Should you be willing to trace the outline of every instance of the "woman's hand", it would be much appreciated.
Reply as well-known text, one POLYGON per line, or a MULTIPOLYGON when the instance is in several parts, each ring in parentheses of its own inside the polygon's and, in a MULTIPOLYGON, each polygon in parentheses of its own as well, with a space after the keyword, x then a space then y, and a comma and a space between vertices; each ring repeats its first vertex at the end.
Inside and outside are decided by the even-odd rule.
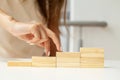
POLYGON ((53 32, 44 25, 39 23, 31 22, 33 23, 24 23, 16 21, 13 17, 10 16, 2 10, 0 8, 0 26, 1 26, 13 35, 19 38, 20 39, 21 39, 27 42, 28 43, 33 44, 44 47, 46 50, 46 54, 49 55, 50 51, 50 42, 49 38, 51 38, 55 44, 57 48, 58 51, 60 51, 60 42, 58 38, 54 32, 53 32))
POLYGON ((49 55, 50 55, 50 42, 49 38, 51 38, 55 44, 57 48, 58 51, 61 51, 60 44, 60 42, 58 38, 54 32, 53 32, 44 25, 39 23, 34 23, 36 22, 32 23, 26 23, 18 22, 14 22, 15 24, 10 31, 10 33, 11 33, 15 36, 22 40, 23 40, 32 45, 33 44, 37 45, 41 47, 44 47, 46 51, 46 54, 49 55))

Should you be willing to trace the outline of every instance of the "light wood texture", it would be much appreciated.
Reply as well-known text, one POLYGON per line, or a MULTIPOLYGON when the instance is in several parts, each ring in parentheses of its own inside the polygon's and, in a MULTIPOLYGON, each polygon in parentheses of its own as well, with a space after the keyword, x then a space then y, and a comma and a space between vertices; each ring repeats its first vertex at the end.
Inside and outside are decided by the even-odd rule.
POLYGON ((56 57, 45 57, 41 56, 43 57, 36 56, 32 56, 32 62, 35 61, 43 63, 55 63, 56 61, 56 57))
POLYGON ((37 67, 56 67, 56 57, 43 57, 33 56, 32 59, 32 66, 37 67))
POLYGON ((85 58, 81 58, 80 67, 83 68, 103 68, 104 66, 104 58, 98 58, 92 57, 94 58, 90 57, 92 58, 87 58, 83 57, 85 58))
POLYGON ((81 58, 80 61, 82 63, 104 63, 104 58, 96 58, 92 57, 94 58, 81 58))
POLYGON ((104 65, 104 63, 80 63, 80 65, 104 65))
POLYGON ((80 68, 104 68, 104 66, 102 65, 92 65, 86 66, 88 65, 84 66, 86 65, 81 65, 80 68))
POLYGON ((104 58, 104 53, 100 53, 96 52, 98 53, 92 52, 81 52, 81 57, 89 57, 93 58, 91 57, 98 58, 96 57, 104 58))
POLYGON ((80 53, 78 52, 72 53, 74 52, 57 52, 57 63, 70 63, 68 62, 73 63, 79 63, 80 61, 80 53))
POLYGON ((18 61, 8 61, 8 66, 12 66, 19 67, 19 66, 26 67, 31 67, 32 66, 32 62, 28 62, 18 61))
POLYGON ((80 52, 57 52, 56 54, 57 58, 61 57, 64 58, 62 57, 68 58, 66 57, 71 58, 79 58, 80 56, 80 52))
POLYGON ((86 52, 90 53, 91 52, 97 53, 101 52, 99 53, 104 53, 104 49, 102 48, 80 48, 80 52, 83 53, 81 52, 86 52))
POLYGON ((57 67, 61 67, 65 68, 69 67, 67 68, 79 68, 80 67, 80 63, 57 63, 57 67))
POLYGON ((67 67, 72 68, 76 67, 80 67, 80 52, 57 52, 57 56, 56 54, 57 58, 57 67, 65 67, 66 68, 67 67))
POLYGON ((103 68, 104 67, 104 63, 80 63, 80 67, 83 68, 103 68))
POLYGON ((68 68, 66 67, 73 68, 79 67, 84 68, 103 68, 104 66, 104 49, 102 48, 80 48, 80 52, 58 52, 56 53, 56 57, 52 57, 34 56, 32 58, 32 62, 8 62, 8 66, 26 66, 41 67, 61 67, 65 68, 63 67, 68 68))
POLYGON ((80 63, 80 57, 78 58, 67 58, 63 57, 62 59, 62 57, 58 58, 57 56, 57 63, 80 63))
POLYGON ((80 67, 83 68, 103 68, 104 66, 104 49, 102 48, 80 48, 80 52, 81 56, 80 61, 80 67))
POLYGON ((52 63, 48 64, 50 63, 46 64, 37 62, 33 62, 32 65, 34 67, 56 67, 56 64, 54 63, 50 64, 52 63))

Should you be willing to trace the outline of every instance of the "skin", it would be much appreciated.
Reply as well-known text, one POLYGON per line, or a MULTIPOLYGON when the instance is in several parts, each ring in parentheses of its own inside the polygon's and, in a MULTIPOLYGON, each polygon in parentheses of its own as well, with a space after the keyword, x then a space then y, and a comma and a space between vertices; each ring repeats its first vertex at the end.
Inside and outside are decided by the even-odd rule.
POLYGON ((57 50, 60 51, 61 51, 61 47, 60 42, 58 38, 55 33, 46 27, 47 26, 41 23, 33 22, 25 23, 17 21, 13 18, 4 12, 5 11, 0 10, 0 25, 9 32, 16 37, 20 39, 25 41, 31 45, 36 45, 42 47, 44 47, 46 52, 46 56, 47 54, 49 57, 50 53, 50 38, 51 38, 56 46, 57 50))

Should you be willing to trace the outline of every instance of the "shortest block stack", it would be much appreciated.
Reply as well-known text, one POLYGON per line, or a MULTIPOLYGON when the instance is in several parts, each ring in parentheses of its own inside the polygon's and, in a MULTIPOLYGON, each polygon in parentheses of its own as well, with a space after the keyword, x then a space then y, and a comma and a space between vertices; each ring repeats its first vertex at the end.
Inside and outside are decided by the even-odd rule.
POLYGON ((24 61, 8 61, 8 66, 12 66, 17 67, 21 66, 24 67, 31 67, 32 66, 32 62, 24 61))
POLYGON ((103 68, 104 66, 104 49, 100 48, 80 48, 81 58, 81 60, 80 64, 81 62, 80 67, 85 68, 103 68))

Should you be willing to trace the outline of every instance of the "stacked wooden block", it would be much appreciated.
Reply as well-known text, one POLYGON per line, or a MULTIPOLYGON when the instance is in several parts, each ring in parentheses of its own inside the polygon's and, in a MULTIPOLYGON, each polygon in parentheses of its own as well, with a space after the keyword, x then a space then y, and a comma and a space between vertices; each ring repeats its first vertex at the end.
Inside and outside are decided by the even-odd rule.
POLYGON ((104 67, 104 49, 100 48, 80 48, 81 59, 80 57, 81 61, 80 59, 81 63, 80 61, 80 67, 86 68, 84 67, 88 68, 86 67, 90 68, 94 68, 95 66, 95 68, 99 67, 97 68, 102 67, 100 68, 104 67))
POLYGON ((25 67, 56 67, 56 57, 43 57, 37 56, 33 56, 32 59, 32 61, 8 61, 8 66, 15 66, 20 67, 18 66, 25 67))
POLYGON ((80 67, 80 52, 57 52, 56 56, 57 58, 57 67, 80 67))
POLYGON ((68 67, 77 68, 75 67, 80 68, 80 67, 83 68, 100 68, 104 67, 104 49, 100 48, 80 48, 80 52, 58 52, 56 53, 56 57, 44 57, 34 56, 33 55, 32 60, 31 62, 27 62, 21 61, 23 62, 17 61, 19 62, 15 61, 8 61, 8 66, 24 66, 29 67, 27 66, 38 67, 68 67))
POLYGON ((8 61, 8 66, 19 66, 24 67, 28 67, 32 66, 32 62, 24 61, 8 61))
POLYGON ((32 66, 35 67, 56 67, 56 57, 43 57, 33 56, 32 59, 32 66))

